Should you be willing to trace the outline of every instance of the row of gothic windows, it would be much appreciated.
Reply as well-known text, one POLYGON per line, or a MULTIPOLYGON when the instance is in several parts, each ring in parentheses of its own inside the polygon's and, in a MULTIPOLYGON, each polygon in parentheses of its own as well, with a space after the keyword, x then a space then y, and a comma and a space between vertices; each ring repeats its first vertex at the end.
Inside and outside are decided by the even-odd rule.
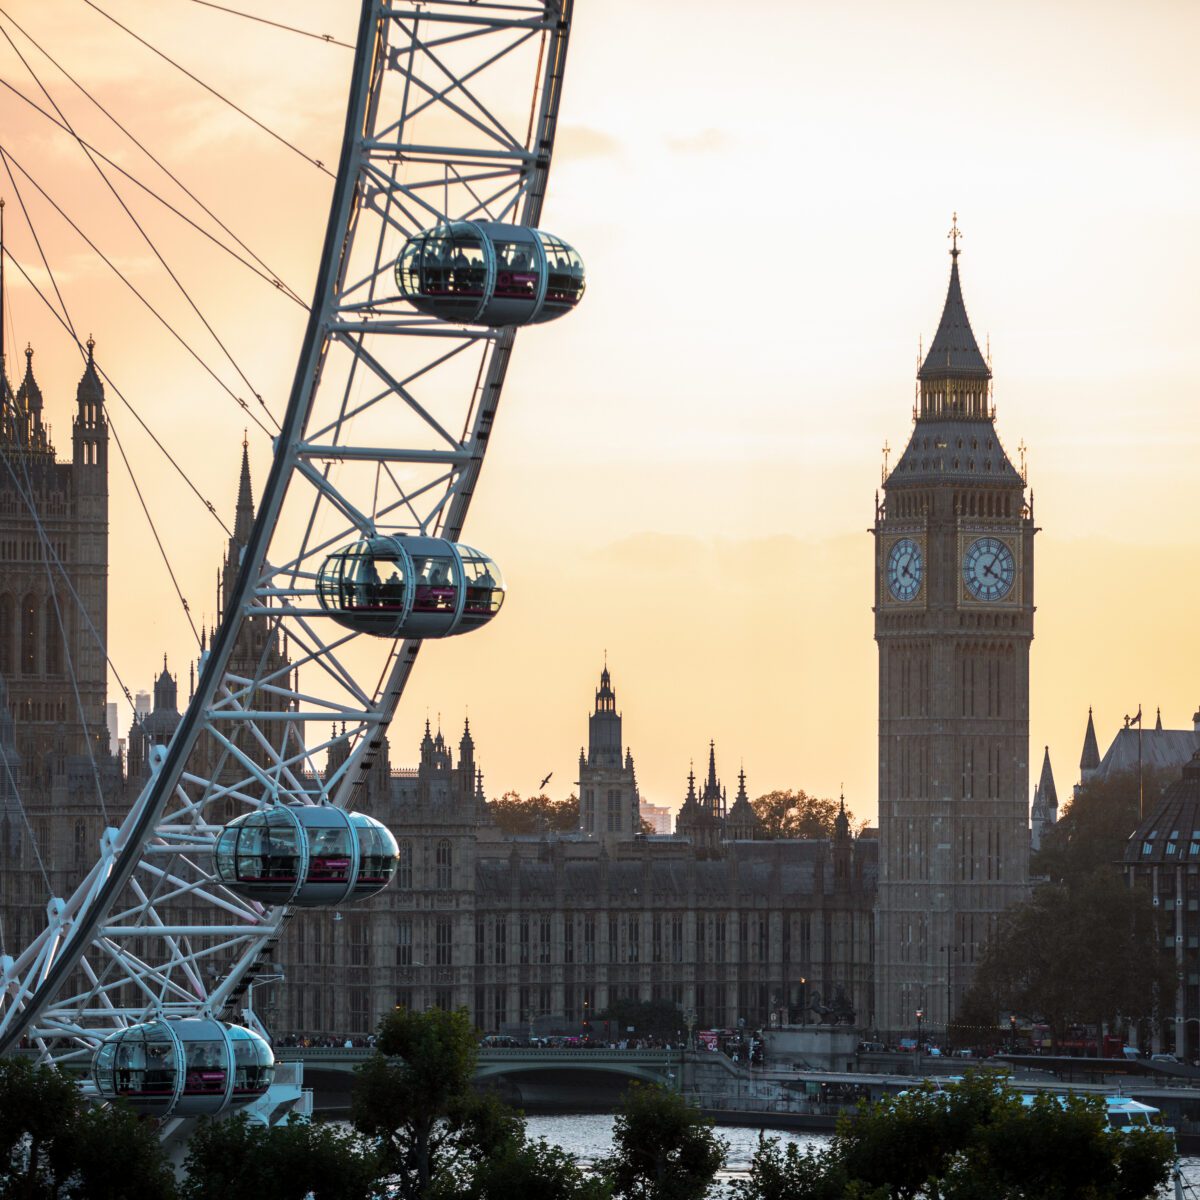
MULTIPOLYGON (((452 888, 453 870, 453 851, 449 839, 440 839, 437 844, 435 852, 435 874, 434 887, 438 890, 448 890, 452 888)), ((397 872, 397 887, 410 890, 414 885, 413 856, 413 845, 411 841, 405 840, 399 844, 399 862, 397 872)))
POLYGON ((44 600, 32 592, 19 599, 9 594, 0 594, 0 675, 11 677, 18 674, 27 676, 60 675, 64 672, 64 626, 67 620, 67 612, 61 612, 53 597, 44 600))

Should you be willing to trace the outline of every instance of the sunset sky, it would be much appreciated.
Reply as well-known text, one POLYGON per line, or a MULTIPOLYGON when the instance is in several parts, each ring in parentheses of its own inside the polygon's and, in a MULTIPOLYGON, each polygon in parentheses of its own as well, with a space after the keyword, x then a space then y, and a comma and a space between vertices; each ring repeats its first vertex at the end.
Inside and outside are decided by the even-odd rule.
MULTIPOLYGON (((832 4, 753 0, 734 6, 671 0, 579 0, 544 225, 578 248, 588 265, 588 296, 570 318, 521 333, 466 538, 498 558, 511 588, 504 612, 485 632, 426 647, 392 733, 393 765, 411 765, 427 713, 456 741, 468 710, 489 794, 531 790, 552 769, 551 795, 568 793, 606 651, 645 800, 679 806, 689 765, 713 740, 730 791, 743 762, 752 796, 786 786, 845 798, 860 819, 876 816, 876 690, 870 526, 885 441, 897 455, 908 439, 919 338, 932 338, 946 291, 950 214, 959 214, 964 294, 977 339, 991 338, 999 432, 1013 460, 1024 441, 1038 524, 1036 637, 1032 653, 1031 784, 1048 743, 1062 798, 1074 781, 1088 706, 1094 704, 1102 752, 1124 713, 1161 706, 1165 726, 1188 727, 1200 701, 1198 469, 1200 268, 1200 9, 1189 3, 832 4)), ((17 0, 5 10, 154 151, 305 298, 311 295, 331 182, 76 0, 17 0)), ((245 419, 13 167, 71 312, 112 378, 229 521, 245 419)), ((336 162, 351 52, 181 0, 96 1, 318 160, 336 162)), ((280 408, 293 373, 304 313, 136 196, 130 200, 258 390, 280 408)), ((0 144, 148 294, 181 313, 183 303, 75 144, 7 91, 0 94, 0 144)), ((144 519, 113 450, 110 648, 128 683, 147 689, 164 650, 186 683, 188 638, 144 519)), ((209 619, 224 536, 110 395, 114 419, 144 483, 194 613, 209 619)), ((5 340, 14 387, 30 340, 59 451, 66 454, 79 358, 23 280, 8 270, 5 340)), ((4 28, 84 135, 136 174, 145 163, 2 16, 4 28)), ((289 24, 351 39, 357 5, 311 0, 285 6, 289 24)), ((46 283, 8 177, 0 167, 10 252, 46 283)), ((0 78, 46 105, 10 42, 0 38, 0 78)), ((250 427, 250 460, 260 483, 271 455, 267 436, 250 427)), ((267 0, 230 0, 230 6, 279 18, 267 0)))

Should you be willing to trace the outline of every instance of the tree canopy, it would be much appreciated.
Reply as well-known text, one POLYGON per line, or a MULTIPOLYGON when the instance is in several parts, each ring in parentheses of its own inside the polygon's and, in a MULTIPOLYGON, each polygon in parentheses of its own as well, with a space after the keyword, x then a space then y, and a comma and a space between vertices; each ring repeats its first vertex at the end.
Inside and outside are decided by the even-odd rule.
POLYGON ((40 1200, 123 1200, 131 1195, 143 1200, 171 1200, 176 1194, 174 1175, 152 1124, 140 1120, 125 1106, 92 1106, 84 1097, 76 1081, 52 1068, 17 1058, 0 1058, 0 1195, 36 1197, 40 1200))
POLYGON ((489 811, 497 826, 508 835, 533 835, 549 832, 568 832, 579 828, 579 800, 574 794, 564 800, 556 801, 543 794, 523 799, 516 791, 508 791, 499 799, 488 802, 489 811))
MULTIPOLYGON (((1138 798, 1138 778, 1136 772, 1122 772, 1108 779, 1091 781, 1081 787, 1079 792, 1065 807, 1057 823, 1046 831, 1041 847, 1031 860, 1031 875, 1048 877, 1053 882, 1077 882, 1099 869, 1118 870, 1129 837, 1139 823, 1138 798)), ((1165 786, 1177 776, 1177 772, 1148 770, 1144 771, 1143 788, 1147 808, 1151 807, 1165 786)))
POLYGON ((713 1132, 710 1121, 676 1091, 634 1083, 625 1094, 613 1126, 613 1153, 597 1162, 597 1170, 611 1181, 613 1195, 621 1200, 703 1200, 718 1170, 724 1165, 728 1146, 713 1132))
POLYGON ((378 1195, 376 1183, 379 1165, 376 1158, 352 1132, 294 1117, 270 1128, 251 1123, 243 1113, 218 1121, 202 1121, 189 1141, 181 1194, 183 1200, 285 1200, 371 1200, 378 1195))
POLYGON ((793 1144, 783 1148, 777 1139, 761 1138, 748 1179, 733 1184, 735 1200, 1072 1200, 1083 1195, 1093 1200, 1151 1200, 1167 1180, 1174 1158, 1173 1138, 1165 1131, 1139 1130, 1119 1135, 1108 1129, 1102 1099, 1039 1093, 1028 1103, 994 1075, 976 1074, 937 1093, 929 1086, 861 1106, 854 1120, 844 1115, 828 1149, 803 1153, 793 1144))
POLYGON ((1172 1005, 1176 983, 1173 960, 1160 952, 1165 919, 1144 887, 1129 888, 1119 873, 1102 867, 1070 883, 1042 884, 1027 901, 1013 906, 1004 914, 977 967, 964 1008, 976 1013, 1012 1012, 1045 1021, 1058 1041, 1072 1024, 1149 1020, 1172 1005))
POLYGON ((802 790, 772 791, 750 802, 761 823, 764 837, 768 839, 814 839, 833 838, 835 830, 835 822, 839 809, 839 800, 812 797, 802 790))

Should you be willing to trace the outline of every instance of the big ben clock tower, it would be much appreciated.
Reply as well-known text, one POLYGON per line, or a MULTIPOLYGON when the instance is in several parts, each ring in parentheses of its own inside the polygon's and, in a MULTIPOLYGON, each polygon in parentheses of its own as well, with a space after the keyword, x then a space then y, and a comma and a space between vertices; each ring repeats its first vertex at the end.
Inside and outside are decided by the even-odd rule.
POLYGON ((916 1029, 919 1009, 925 1030, 941 1034, 961 1001, 976 961, 1002 912, 1026 894, 1029 845, 1027 828, 1029 653, 1033 632, 1033 516, 1023 480, 997 439, 990 389, 991 372, 972 333, 961 292, 955 222, 949 288, 939 327, 919 372, 919 398, 910 442, 887 478, 875 521, 875 634, 879 649, 879 808, 881 847, 876 950, 876 1025, 898 1035, 916 1029))

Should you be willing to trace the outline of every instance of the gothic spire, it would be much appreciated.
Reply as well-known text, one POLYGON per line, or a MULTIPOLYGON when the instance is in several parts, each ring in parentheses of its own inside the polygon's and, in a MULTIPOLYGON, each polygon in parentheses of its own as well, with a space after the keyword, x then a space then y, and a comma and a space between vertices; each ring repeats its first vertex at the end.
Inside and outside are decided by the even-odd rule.
POLYGON ((971 328, 962 294, 958 266, 959 250, 957 244, 959 234, 955 213, 955 221, 951 231, 953 245, 951 250, 952 266, 947 296, 938 328, 918 375, 919 380, 979 378, 991 379, 991 372, 979 348, 971 328))
POLYGON ((248 438, 244 435, 240 476, 233 537, 237 543, 244 546, 248 544, 254 518, 254 507, 248 453, 248 438))
POLYGON ((1048 746, 1046 746, 1039 782, 1037 786, 1037 794, 1041 799, 1044 807, 1049 810, 1057 810, 1058 805, 1056 789, 1049 754, 1048 746))
POLYGON ((95 340, 90 335, 86 343, 87 355, 85 369, 77 388, 77 400, 80 404, 93 403, 102 404, 104 397, 104 389, 97 370, 94 359, 95 340))
POLYGON ((1100 758, 1093 720, 1092 708, 1090 707, 1080 763, 1081 771, 1088 771, 1098 769, 1100 765, 1100 758))
POLYGON ((31 345, 27 345, 25 355, 27 364, 25 374, 17 394, 20 407, 40 422, 40 414, 43 407, 43 400, 41 390, 34 376, 32 365, 33 351, 31 345))
POLYGON ((715 763, 715 741, 710 740, 710 749, 708 775, 706 783, 706 790, 715 793, 718 787, 715 763))

